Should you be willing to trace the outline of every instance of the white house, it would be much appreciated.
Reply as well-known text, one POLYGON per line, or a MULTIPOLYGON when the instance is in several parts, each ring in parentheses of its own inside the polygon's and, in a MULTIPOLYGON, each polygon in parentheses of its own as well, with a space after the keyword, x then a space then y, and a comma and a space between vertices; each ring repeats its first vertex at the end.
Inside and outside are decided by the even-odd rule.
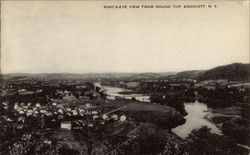
POLYGON ((66 129, 71 130, 72 126, 71 122, 67 121, 63 121, 62 123, 61 121, 61 127, 62 129, 66 129))

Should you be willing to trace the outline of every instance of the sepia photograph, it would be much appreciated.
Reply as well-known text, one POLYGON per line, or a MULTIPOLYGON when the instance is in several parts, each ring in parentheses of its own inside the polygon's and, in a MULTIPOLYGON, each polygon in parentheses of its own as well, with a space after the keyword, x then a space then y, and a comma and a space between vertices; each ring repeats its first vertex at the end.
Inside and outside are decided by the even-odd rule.
POLYGON ((249 35, 250 17, 249 0, 177 0, 171 1, 165 0, 65 0, 61 1, 53 0, 1 0, 0 67, 0 155, 250 155, 250 66, 249 35))

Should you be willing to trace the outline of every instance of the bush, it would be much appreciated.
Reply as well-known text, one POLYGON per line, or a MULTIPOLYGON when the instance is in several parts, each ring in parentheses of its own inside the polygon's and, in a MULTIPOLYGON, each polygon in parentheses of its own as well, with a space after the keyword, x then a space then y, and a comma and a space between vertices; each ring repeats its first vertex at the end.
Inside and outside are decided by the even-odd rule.
POLYGON ((207 155, 240 155, 247 154, 248 151, 238 147, 237 143, 233 140, 224 136, 222 136, 215 134, 211 133, 209 128, 205 126, 204 126, 198 130, 193 130, 189 136, 187 138, 187 145, 188 151, 190 154, 191 155, 196 155, 200 154, 207 155))

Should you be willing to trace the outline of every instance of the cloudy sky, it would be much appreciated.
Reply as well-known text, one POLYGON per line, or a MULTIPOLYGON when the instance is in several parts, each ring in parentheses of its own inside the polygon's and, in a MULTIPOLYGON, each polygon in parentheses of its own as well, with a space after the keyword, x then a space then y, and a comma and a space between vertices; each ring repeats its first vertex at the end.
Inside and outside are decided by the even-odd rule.
POLYGON ((199 69, 208 69, 220 65, 236 62, 249 63, 249 2, 246 1, 242 3, 234 1, 190 2, 185 1, 177 2, 150 1, 134 2, 111 1, 109 2, 97 1, 93 2, 89 1, 61 1, 35 1, 31 2, 27 1, 3 1, 1 7, 1 71, 4 73, 45 73, 62 72, 75 73, 98 72, 158 72, 177 71, 199 69), (216 4, 218 8, 192 9, 104 9, 104 5, 171 5, 174 4, 216 4))

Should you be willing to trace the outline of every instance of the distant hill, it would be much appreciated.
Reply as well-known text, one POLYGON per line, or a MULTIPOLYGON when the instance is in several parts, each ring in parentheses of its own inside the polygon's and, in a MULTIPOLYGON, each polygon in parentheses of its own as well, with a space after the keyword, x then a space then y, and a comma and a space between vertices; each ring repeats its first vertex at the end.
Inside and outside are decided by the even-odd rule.
POLYGON ((133 76, 132 76, 128 79, 132 81, 133 80, 147 80, 154 79, 158 79, 161 75, 157 73, 140 73, 142 74, 137 74, 133 76))
POLYGON ((176 74, 176 77, 183 78, 188 78, 200 80, 215 80, 219 79, 238 80, 250 80, 250 64, 234 63, 232 64, 220 66, 207 70, 193 70, 180 72, 176 74))
POLYGON ((197 79, 201 74, 205 72, 205 70, 189 70, 191 71, 187 71, 179 72, 177 75, 178 77, 185 78, 197 79))
POLYGON ((188 78, 200 80, 214 80, 218 79, 239 80, 250 80, 250 64, 235 63, 227 65, 221 66, 220 66, 213 68, 209 70, 193 70, 180 72, 176 74, 176 72, 153 73, 98 73, 85 73, 81 74, 75 73, 41 73, 37 74, 19 73, 8 74, 2 75, 0 76, 2 80, 13 79, 37 78, 48 79, 76 79, 95 80, 100 79, 127 80, 129 81, 144 80, 167 79, 171 77, 172 78, 188 78))
MULTIPOLYGON (((48 74, 42 75, 45 77, 49 79, 80 79, 91 80, 95 80, 101 78, 116 78, 125 77, 129 77, 133 75, 132 73, 85 73, 81 74, 75 73, 76 74, 72 73, 57 73, 55 74, 48 74)), ((41 78, 41 75, 40 76, 41 78)))
POLYGON ((133 80, 156 79, 160 77, 160 76, 164 76, 168 75, 177 74, 174 72, 165 72, 163 73, 81 73, 40 73, 36 74, 22 73, 16 73, 1 75, 1 76, 3 80, 12 79, 16 79, 31 78, 50 79, 75 79, 94 80, 101 79, 118 80, 116 79, 123 80, 127 80, 131 81, 133 80))
POLYGON ((234 63, 233 64, 221 66, 216 67, 206 71, 199 75, 198 79, 201 80, 213 80, 220 79, 237 80, 250 80, 250 64, 234 63))
POLYGON ((19 80, 27 78, 31 78, 48 79, 67 79, 71 80, 75 79, 92 80, 97 80, 101 78, 103 79, 107 79, 128 78, 136 74, 132 73, 85 73, 81 74, 73 73, 45 73, 33 74, 19 73, 15 73, 13 74, 9 74, 1 75, 1 79, 6 80, 11 80, 9 79, 15 80, 13 79, 19 80))

